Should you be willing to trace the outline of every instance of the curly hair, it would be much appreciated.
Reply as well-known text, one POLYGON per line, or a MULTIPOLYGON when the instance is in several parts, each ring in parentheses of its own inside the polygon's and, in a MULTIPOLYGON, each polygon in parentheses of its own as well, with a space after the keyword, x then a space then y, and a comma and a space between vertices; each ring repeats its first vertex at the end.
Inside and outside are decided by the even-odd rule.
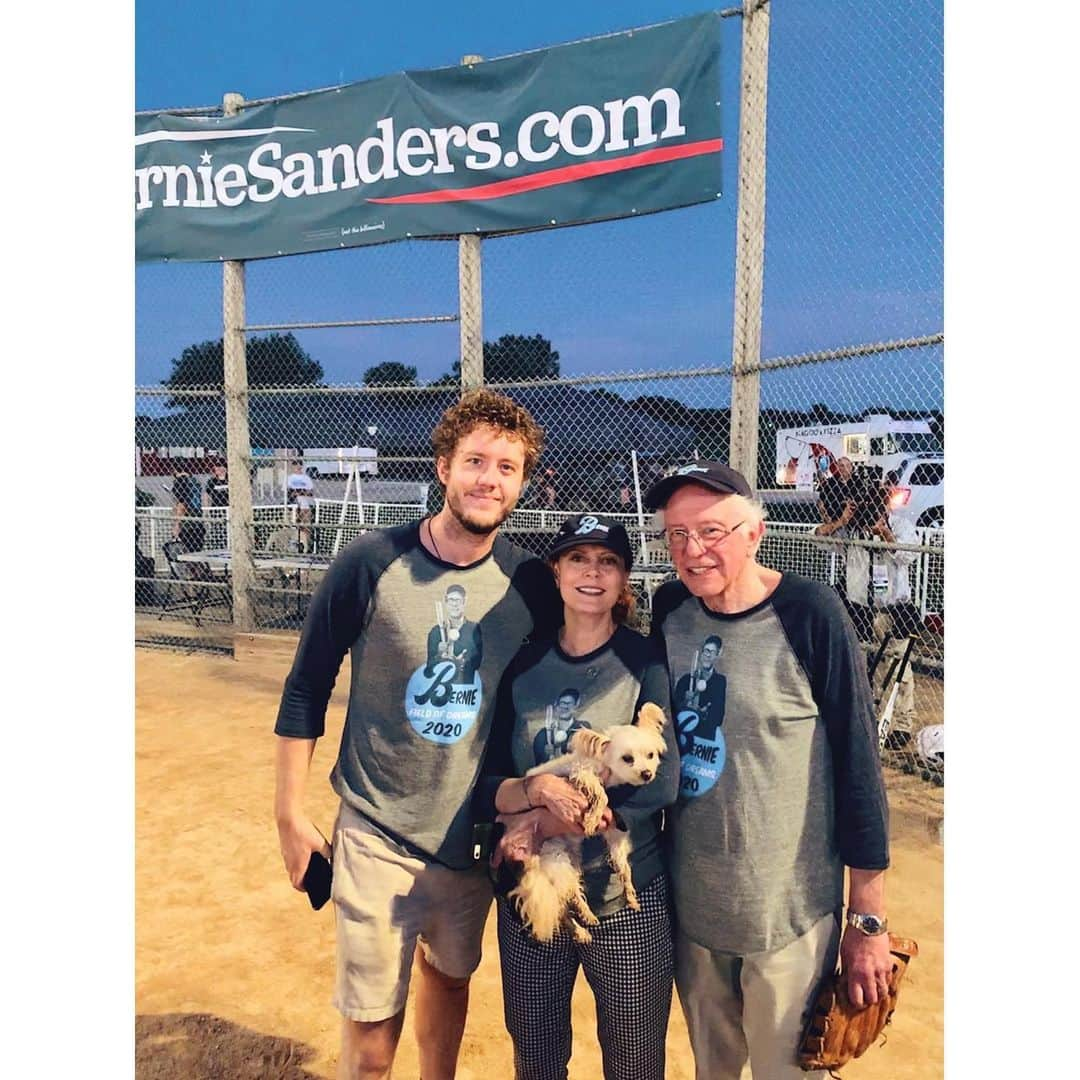
POLYGON ((544 448, 545 433, 527 410, 504 395, 485 388, 478 388, 465 393, 457 403, 446 410, 432 433, 432 443, 436 459, 443 458, 450 462, 460 441, 481 426, 491 427, 508 438, 522 443, 524 447, 524 479, 529 479, 544 448))

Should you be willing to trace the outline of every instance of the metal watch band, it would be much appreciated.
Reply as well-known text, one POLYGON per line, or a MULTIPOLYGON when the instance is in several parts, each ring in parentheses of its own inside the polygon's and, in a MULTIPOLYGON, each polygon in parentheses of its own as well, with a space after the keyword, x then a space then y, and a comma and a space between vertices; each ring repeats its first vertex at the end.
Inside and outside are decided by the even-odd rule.
POLYGON ((870 936, 877 936, 886 932, 888 927, 887 918, 872 914, 849 911, 846 918, 847 924, 870 936))

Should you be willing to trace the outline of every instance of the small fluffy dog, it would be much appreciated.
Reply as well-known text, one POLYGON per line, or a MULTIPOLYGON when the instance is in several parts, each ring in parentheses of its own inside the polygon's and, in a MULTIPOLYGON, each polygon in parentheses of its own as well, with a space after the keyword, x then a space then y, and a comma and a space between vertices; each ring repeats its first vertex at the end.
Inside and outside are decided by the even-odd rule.
MULTIPOLYGON (((655 778, 666 745, 663 734, 666 717, 659 705, 643 703, 635 724, 618 725, 602 733, 585 729, 576 731, 568 743, 568 753, 527 771, 526 777, 547 773, 565 777, 585 794, 589 802, 583 822, 585 836, 595 835, 608 801, 605 788, 626 784, 641 786, 655 778)), ((560 925, 567 923, 577 942, 592 941, 587 928, 599 924, 585 897, 581 871, 582 836, 566 835, 546 839, 538 854, 527 859, 520 883, 508 894, 527 928, 539 942, 550 942, 560 925)), ((608 848, 609 861, 624 886, 628 905, 636 911, 639 907, 629 865, 631 847, 628 833, 614 827, 602 833, 608 848)))

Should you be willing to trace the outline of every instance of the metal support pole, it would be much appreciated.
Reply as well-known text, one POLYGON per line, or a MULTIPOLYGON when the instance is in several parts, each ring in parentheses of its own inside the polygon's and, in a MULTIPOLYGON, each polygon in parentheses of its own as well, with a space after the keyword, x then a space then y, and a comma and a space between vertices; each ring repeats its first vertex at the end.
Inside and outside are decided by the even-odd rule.
POLYGON ((732 359, 733 373, 729 462, 745 475, 752 489, 757 487, 758 426, 760 401, 760 362, 766 187, 766 118, 768 67, 769 5, 761 0, 745 0, 742 30, 737 226, 732 359))
MULTIPOLYGON (((481 237, 475 234, 460 234, 459 239, 459 319, 461 391, 483 386, 484 380, 482 305, 481 237)), ((461 65, 470 65, 481 62, 483 57, 471 54, 462 57, 461 65)))
MULTIPOLYGON (((224 386, 229 494, 231 577, 234 630, 244 632, 253 630, 252 589, 254 582, 254 566, 252 556, 252 531, 253 519, 250 468, 251 455, 248 410, 248 385, 246 365, 246 340, 243 328, 246 323, 245 266, 244 261, 226 261, 223 265, 223 324, 224 386)), ((224 114, 229 117, 240 112, 244 100, 241 94, 226 93, 223 100, 224 114)))

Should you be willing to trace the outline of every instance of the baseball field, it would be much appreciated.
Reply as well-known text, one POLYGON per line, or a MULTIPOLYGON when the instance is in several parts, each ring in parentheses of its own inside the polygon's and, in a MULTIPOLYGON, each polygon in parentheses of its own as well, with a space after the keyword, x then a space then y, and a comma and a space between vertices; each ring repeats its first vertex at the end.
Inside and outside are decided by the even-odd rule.
MULTIPOLYGON (((335 1076, 339 1018, 330 1003, 334 968, 333 909, 312 912, 305 897, 291 889, 281 863, 273 817, 273 722, 289 658, 287 642, 279 648, 237 650, 237 658, 139 648, 136 655, 136 1075, 140 1080, 327 1079, 335 1076)), ((942 791, 913 776, 888 772, 894 861, 887 885, 890 921, 897 932, 917 939, 922 952, 911 965, 886 1042, 844 1068, 849 1080, 926 1080, 943 1075, 943 902, 942 791)), ((512 1052, 503 1024, 493 915, 489 920, 483 962, 475 977, 458 1075, 461 1080, 512 1077, 512 1052)), ((327 833, 333 822, 337 802, 326 780, 339 742, 348 679, 343 671, 328 716, 326 737, 317 744, 307 802, 317 824, 327 833)), ((590 992, 580 978, 574 1000, 574 1052, 570 1067, 571 1080, 596 1080, 602 1075, 590 992)), ((668 1033, 668 1078, 691 1080, 693 1063, 677 998, 668 1033)), ((411 1026, 407 1020, 394 1076, 415 1079, 419 1066, 411 1026)))

